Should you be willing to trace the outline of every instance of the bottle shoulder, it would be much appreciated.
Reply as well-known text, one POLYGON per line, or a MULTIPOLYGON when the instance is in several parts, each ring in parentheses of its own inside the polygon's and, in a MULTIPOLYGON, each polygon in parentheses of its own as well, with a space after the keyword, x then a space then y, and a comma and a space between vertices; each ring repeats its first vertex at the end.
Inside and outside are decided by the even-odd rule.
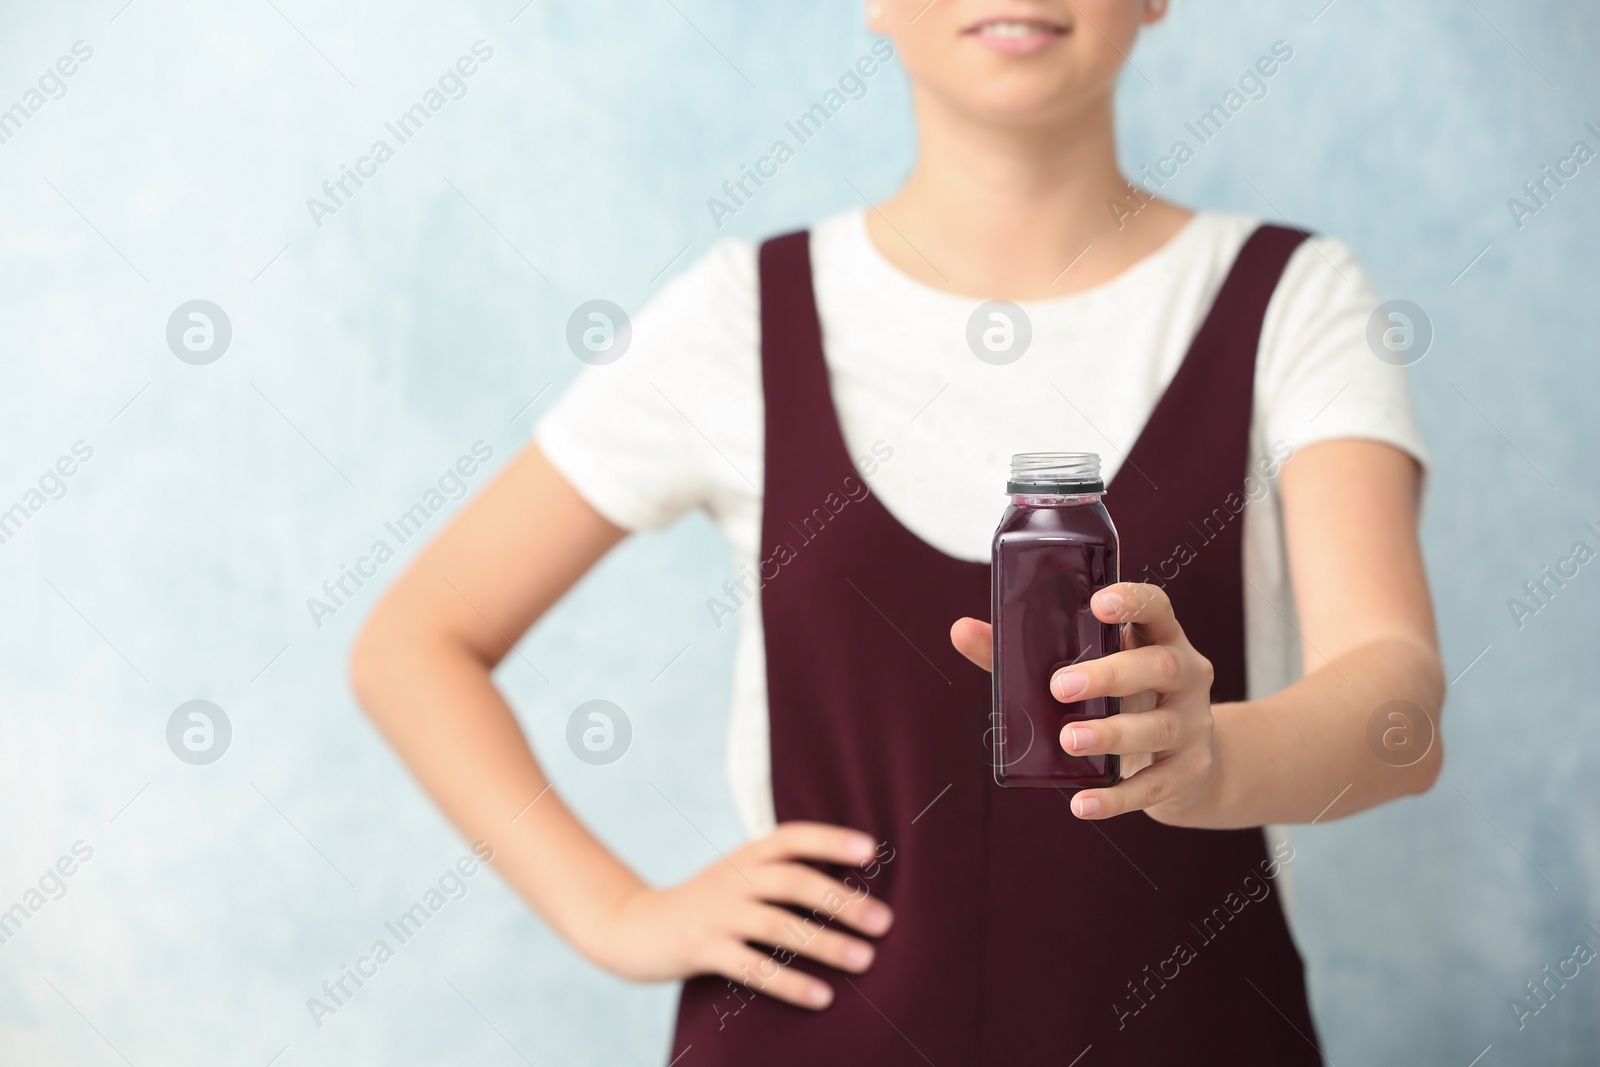
POLYGON ((1061 507, 1035 507, 1008 505, 995 531, 995 544, 1015 540, 1052 540, 1094 542, 1116 541, 1117 535, 1109 514, 1102 502, 1061 507))

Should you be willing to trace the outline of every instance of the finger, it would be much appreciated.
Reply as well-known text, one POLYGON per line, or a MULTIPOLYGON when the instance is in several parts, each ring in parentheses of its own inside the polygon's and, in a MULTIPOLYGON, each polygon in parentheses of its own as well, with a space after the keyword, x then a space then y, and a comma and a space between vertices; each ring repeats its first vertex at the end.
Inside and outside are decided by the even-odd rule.
POLYGON ((992 671, 992 660, 993 650, 991 625, 969 617, 963 617, 953 624, 951 630, 951 641, 955 648, 969 660, 986 671, 992 671))
POLYGON ((1199 716, 1165 708, 1147 712, 1126 712, 1100 719, 1071 722, 1062 727, 1060 738, 1063 749, 1072 755, 1164 753, 1180 748, 1201 731, 1199 716))
POLYGON ((1118 652, 1096 659, 1083 661, 1056 671, 1050 682, 1052 695, 1059 701, 1066 703, 1108 696, 1128 696, 1147 690, 1163 693, 1177 692, 1196 687, 1203 681, 1209 688, 1208 663, 1185 645, 1154 644, 1118 652))
POLYGON ((827 1007, 833 999, 833 990, 827 983, 778 962, 771 953, 763 953, 741 942, 730 942, 716 953, 712 970, 749 989, 801 1007, 817 1010, 827 1007))
POLYGON ((850 973, 862 973, 870 967, 875 955, 875 949, 869 942, 831 929, 810 916, 801 916, 782 908, 768 905, 757 905, 740 911, 736 921, 736 929, 745 939, 787 950, 850 973))
POLYGON ((864 885, 851 886, 831 878, 812 868, 796 863, 775 863, 762 866, 754 873, 757 889, 763 899, 777 903, 793 904, 808 909, 818 920, 834 918, 871 936, 883 936, 893 923, 893 913, 888 905, 869 896, 864 885))
POLYGON ((1158 586, 1145 583, 1122 582, 1108 586, 1095 593, 1091 599, 1091 608, 1095 616, 1103 622, 1134 624, 1142 628, 1145 634, 1159 644, 1188 644, 1182 629, 1177 621, 1170 601, 1165 591, 1158 586))
POLYGON ((1175 758, 1152 765, 1112 787, 1081 791, 1073 797, 1071 804, 1074 814, 1085 820, 1100 820, 1153 807, 1182 794, 1202 776, 1192 761, 1175 758))
POLYGON ((755 858, 765 860, 807 859, 850 866, 861 866, 873 860, 876 854, 876 843, 873 838, 857 830, 817 822, 791 821, 780 825, 768 835, 745 847, 755 858))

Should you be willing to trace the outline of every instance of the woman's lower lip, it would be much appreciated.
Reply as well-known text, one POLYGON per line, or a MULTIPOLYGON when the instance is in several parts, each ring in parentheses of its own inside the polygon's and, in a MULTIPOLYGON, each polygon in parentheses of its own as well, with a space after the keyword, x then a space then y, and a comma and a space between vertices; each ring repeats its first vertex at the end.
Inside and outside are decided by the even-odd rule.
POLYGON ((1066 35, 1047 31, 1018 36, 1006 36, 977 32, 968 35, 981 45, 997 53, 1007 55, 1031 55, 1040 52, 1054 44, 1066 35))

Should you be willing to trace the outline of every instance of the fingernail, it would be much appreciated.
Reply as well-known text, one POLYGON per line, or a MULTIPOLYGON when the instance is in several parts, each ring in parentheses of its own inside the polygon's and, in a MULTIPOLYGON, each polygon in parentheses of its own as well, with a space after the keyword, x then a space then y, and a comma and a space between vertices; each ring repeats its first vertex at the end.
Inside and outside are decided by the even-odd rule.
POLYGON ((1124 608, 1124 600, 1119 593, 1109 590, 1103 590, 1094 597, 1101 612, 1116 615, 1121 614, 1124 608))
POLYGON ((857 943, 847 946, 844 952, 844 958, 847 965, 855 970, 864 970, 870 963, 873 957, 873 952, 868 946, 857 943))
POLYGON ((1086 676, 1081 672, 1073 670, 1067 670, 1056 674, 1052 680, 1051 686, 1053 694, 1058 700, 1064 702, 1072 700, 1085 690, 1087 686, 1086 676))
POLYGON ((810 987, 805 995, 808 1003, 817 1008, 826 1007, 833 998, 832 989, 822 984, 815 984, 810 987))
POLYGON ((1078 752, 1089 747, 1094 742, 1094 733, 1087 728, 1073 727, 1068 730, 1069 749, 1074 752, 1078 752))
POLYGON ((892 914, 886 906, 880 905, 874 905, 867 910, 863 919, 867 932, 875 934, 881 934, 889 928, 892 920, 892 914))
POLYGON ((875 853, 875 843, 873 839, 868 837, 857 837, 852 844, 852 852, 862 862, 872 859, 875 853))
POLYGON ((1099 813, 1101 809, 1101 803, 1097 797, 1080 794, 1072 800, 1072 806, 1075 814, 1081 818, 1091 817, 1099 813))

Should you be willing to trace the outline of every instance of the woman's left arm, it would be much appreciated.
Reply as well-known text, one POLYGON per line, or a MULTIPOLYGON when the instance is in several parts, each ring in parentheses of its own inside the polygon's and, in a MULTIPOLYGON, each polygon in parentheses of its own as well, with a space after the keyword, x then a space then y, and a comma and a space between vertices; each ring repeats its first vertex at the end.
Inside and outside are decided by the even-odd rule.
MULTIPOLYGON (((1077 701, 1098 696, 1123 696, 1123 715, 1071 724, 1062 731, 1061 744, 1071 754, 1121 753, 1128 778, 1115 786, 1078 792, 1071 806, 1081 818, 1101 819, 1136 810, 1173 825, 1222 828, 1339 818, 1432 786, 1443 762, 1438 725, 1445 687, 1417 530, 1418 465, 1409 455, 1385 443, 1339 439, 1306 446, 1284 465, 1279 479, 1306 674, 1302 680, 1264 699, 1211 705, 1211 666, 1188 642, 1165 594, 1158 587, 1125 582, 1098 592, 1091 605, 1101 621, 1128 623, 1132 648, 1058 672, 1051 684, 1058 699, 1077 701)), ((989 667, 989 626, 964 618, 951 631, 956 646, 980 665, 989 667)))
POLYGON ((1213 795, 1179 823, 1212 827, 1307 822, 1350 815, 1404 795, 1424 792, 1436 782, 1443 760, 1439 718, 1446 688, 1418 532, 1419 469, 1415 460, 1395 447, 1371 441, 1333 440, 1306 446, 1282 468, 1280 480, 1290 567, 1297 601, 1305 678, 1264 699, 1214 706, 1218 775, 1213 795), (1425 754, 1406 751, 1426 744, 1425 754))

